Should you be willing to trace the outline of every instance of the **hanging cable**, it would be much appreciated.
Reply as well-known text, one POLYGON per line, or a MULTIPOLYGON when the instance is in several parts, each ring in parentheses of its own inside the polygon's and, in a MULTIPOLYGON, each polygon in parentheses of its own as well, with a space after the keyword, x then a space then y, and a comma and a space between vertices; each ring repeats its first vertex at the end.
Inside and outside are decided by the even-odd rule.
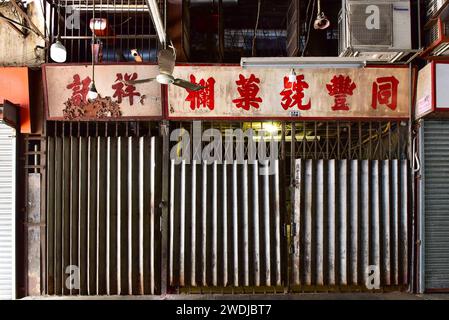
POLYGON ((257 14, 256 23, 254 31, 254 35, 252 43, 252 56, 254 57, 256 53, 256 40, 258 27, 260 15, 261 7, 261 0, 258 0, 258 7, 257 14))
MULTIPOLYGON (((313 19, 313 13, 315 8, 316 0, 311 0, 312 4, 313 3, 310 17, 308 25, 306 25, 307 28, 307 32, 305 42, 301 56, 304 56, 307 48, 310 37, 310 33, 313 19)), ((307 19, 307 17, 305 18, 307 19)), ((307 20, 306 21, 307 24, 307 20)), ((309 3, 310 5, 310 2, 309 3)))

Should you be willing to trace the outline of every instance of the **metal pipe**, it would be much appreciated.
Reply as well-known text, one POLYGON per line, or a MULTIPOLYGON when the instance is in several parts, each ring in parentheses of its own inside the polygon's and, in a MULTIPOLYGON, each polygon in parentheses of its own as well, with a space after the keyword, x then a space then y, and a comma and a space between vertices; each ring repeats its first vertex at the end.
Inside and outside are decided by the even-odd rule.
POLYGON ((265 282, 266 286, 271 286, 271 248, 270 233, 271 229, 270 218, 270 200, 269 177, 269 160, 264 160, 262 166, 263 164, 263 193, 264 197, 263 201, 264 213, 264 232, 265 254, 265 282))
POLYGON ((351 189, 349 198, 350 204, 350 255, 351 259, 350 264, 350 269, 351 283, 357 286, 358 282, 358 271, 357 273, 358 265, 358 243, 359 239, 358 230, 358 221, 359 209, 358 211, 359 192, 358 188, 359 182, 359 173, 358 160, 350 160, 350 187, 351 189))
POLYGON ((254 254, 254 259, 253 263, 254 267, 254 286, 260 286, 260 237, 259 214, 260 216, 259 207, 259 179, 258 181, 259 173, 258 166, 257 162, 251 165, 253 170, 252 180, 253 188, 253 224, 254 240, 253 246, 254 254))
POLYGON ((170 219, 169 218, 170 224, 170 231, 169 262, 170 260, 169 269, 169 281, 171 286, 175 285, 174 280, 174 215, 175 189, 175 161, 171 159, 170 168, 170 209, 169 213, 170 219))
POLYGON ((243 167, 243 180, 242 184, 243 188, 243 248, 244 256, 243 254, 244 264, 244 285, 249 287, 249 227, 248 223, 249 219, 248 198, 248 182, 249 184, 248 175, 248 160, 245 160, 243 167))
MULTIPOLYGON (((291 233, 293 246, 292 270, 293 276, 293 282, 296 286, 301 284, 301 279, 300 270, 301 266, 300 261, 300 254, 302 254, 300 251, 300 234, 299 230, 300 226, 301 202, 301 185, 302 187, 301 175, 303 164, 302 159, 297 159, 299 160, 295 160, 293 169, 294 175, 292 179, 293 193, 294 206, 293 207, 292 232, 291 233)), ((293 158, 292 161, 293 164, 293 158)))
POLYGON ((208 188, 207 183, 207 161, 204 161, 202 167, 202 188, 203 192, 202 193, 202 285, 207 286, 207 247, 207 192, 208 188))
POLYGON ((390 285, 391 281, 390 274, 390 188, 389 165, 389 161, 382 161, 381 168, 382 187, 381 190, 382 194, 381 198, 382 214, 382 259, 383 265, 382 265, 384 280, 384 285, 390 285))
POLYGON ((227 232, 228 232, 227 228, 228 224, 227 219, 228 204, 227 183, 227 168, 228 164, 225 159, 223 166, 223 178, 222 183, 223 201, 222 205, 223 211, 222 223, 223 227, 223 286, 227 286, 228 282, 228 245, 227 232))
POLYGON ((279 161, 277 158, 275 161, 275 173, 274 177, 275 179, 274 184, 275 184, 274 188, 275 214, 275 239, 276 261, 276 286, 280 286, 282 282, 281 275, 281 222, 280 218, 281 214, 280 205, 280 193, 279 170, 279 161))
POLYGON ((233 171, 232 188, 233 196, 232 194, 233 202, 233 249, 234 261, 233 259, 234 267, 234 285, 236 288, 239 284, 239 239, 238 234, 239 230, 238 215, 239 211, 238 210, 238 179, 237 181, 238 174, 237 172, 238 168, 237 161, 233 161, 232 169, 233 171))
POLYGON ((181 178, 180 185, 181 191, 179 196, 180 198, 180 255, 179 259, 180 267, 180 275, 179 286, 185 286, 185 252, 186 248, 185 241, 186 233, 185 235, 186 227, 186 222, 185 224, 186 216, 185 208, 186 202, 185 194, 186 174, 186 160, 182 160, 181 165, 181 178))
MULTIPOLYGON (((150 196, 150 259, 150 280, 151 284, 150 293, 155 295, 155 287, 156 265, 157 263, 155 255, 156 245, 155 237, 156 238, 155 232, 156 232, 155 228, 157 215, 156 210, 156 198, 155 200, 156 186, 156 137, 152 136, 150 142, 150 196)), ((140 173, 143 174, 143 171, 140 173)))
POLYGON ((304 264, 303 268, 305 285, 311 285, 312 273, 312 215, 313 205, 312 201, 313 187, 312 189, 313 183, 313 161, 309 159, 305 161, 304 197, 304 252, 304 264))
POLYGON ((361 215, 360 213, 361 223, 360 235, 361 241, 360 245, 361 261, 361 271, 363 274, 363 283, 366 284, 368 280, 368 273, 366 272, 369 265, 369 253, 370 255, 369 246, 369 201, 370 197, 369 192, 369 160, 361 160, 361 188, 360 192, 361 196, 361 215))
POLYGON ((399 276, 398 272, 399 256, 399 217, 400 195, 399 197, 399 161, 395 159, 391 161, 392 165, 391 172, 391 188, 391 221, 392 227, 391 242, 392 250, 391 254, 393 281, 392 281, 394 285, 399 285, 399 276))
POLYGON ((192 232, 191 237, 191 285, 196 287, 196 228, 196 218, 197 214, 196 213, 197 208, 196 199, 198 191, 197 188, 197 160, 192 160, 192 171, 191 190, 192 190, 191 195, 191 205, 192 223, 191 228, 192 232))
POLYGON ((324 160, 318 160, 316 170, 316 232, 316 285, 320 286, 324 285, 324 264, 323 266, 324 258, 324 217, 324 160))
POLYGON ((347 285, 347 215, 348 208, 347 203, 347 160, 339 160, 339 197, 338 201, 339 205, 339 260, 339 285, 347 285))
POLYGON ((218 176, 218 170, 217 163, 216 159, 213 163, 213 180, 212 193, 213 191, 212 200, 212 286, 218 286, 218 180, 217 182, 218 176))
POLYGON ((336 200, 336 160, 333 159, 328 161, 328 226, 329 224, 328 233, 328 266, 329 270, 328 275, 328 279, 329 285, 336 285, 335 268, 335 253, 336 239, 335 234, 336 200))
POLYGON ((379 184, 379 160, 372 160, 371 177, 371 194, 372 200, 371 225, 371 244, 372 242, 371 251, 372 259, 370 259, 370 264, 380 268, 380 250, 379 245, 380 241, 379 224, 380 208, 379 203, 380 199, 379 184))

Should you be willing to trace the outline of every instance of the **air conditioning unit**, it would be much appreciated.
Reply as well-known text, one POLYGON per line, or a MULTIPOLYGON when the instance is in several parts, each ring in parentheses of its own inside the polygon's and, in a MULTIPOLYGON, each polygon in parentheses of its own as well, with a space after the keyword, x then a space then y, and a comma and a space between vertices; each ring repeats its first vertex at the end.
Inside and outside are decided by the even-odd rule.
POLYGON ((427 0, 425 4, 426 15, 426 19, 429 20, 436 17, 445 4, 449 2, 449 0, 427 0))
POLYGON ((425 41, 427 49, 422 53, 422 57, 443 56, 449 56, 449 21, 444 21, 440 18, 425 32, 425 41))
POLYGON ((411 27, 411 14, 410 1, 406 0, 344 0, 339 19, 339 55, 342 56, 362 57, 368 60, 394 62, 399 60, 412 50, 411 27))

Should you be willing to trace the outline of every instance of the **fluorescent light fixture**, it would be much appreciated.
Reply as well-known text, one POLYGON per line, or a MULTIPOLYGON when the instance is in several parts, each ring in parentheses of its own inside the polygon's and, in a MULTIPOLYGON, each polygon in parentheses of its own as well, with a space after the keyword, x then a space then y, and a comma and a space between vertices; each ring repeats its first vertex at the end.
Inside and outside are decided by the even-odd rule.
POLYGON ((241 64, 242 68, 285 68, 294 69, 317 68, 361 68, 366 66, 366 59, 362 58, 346 57, 267 57, 265 58, 253 57, 241 58, 241 64))
POLYGON ((148 6, 150 10, 152 19, 157 32, 158 37, 161 44, 165 44, 166 42, 166 38, 165 29, 163 24, 162 21, 157 2, 156 0, 146 0, 148 6))

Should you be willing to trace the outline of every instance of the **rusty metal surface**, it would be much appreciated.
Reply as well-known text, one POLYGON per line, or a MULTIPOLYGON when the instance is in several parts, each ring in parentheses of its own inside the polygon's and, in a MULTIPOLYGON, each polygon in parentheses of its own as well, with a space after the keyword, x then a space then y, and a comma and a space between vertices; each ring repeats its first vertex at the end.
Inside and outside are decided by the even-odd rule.
POLYGON ((209 164, 193 162, 189 165, 183 160, 178 166, 172 162, 171 193, 171 224, 169 254, 170 286, 184 288, 207 287, 266 287, 281 286, 284 282, 282 270, 284 262, 280 257, 284 239, 281 230, 281 206, 278 194, 280 189, 279 160, 276 164, 275 175, 260 175, 261 164, 252 164, 247 161, 243 164, 227 161, 222 164, 215 162, 209 164))
POLYGON ((365 290, 367 275, 366 268, 370 265, 376 265, 380 271, 380 284, 382 288, 395 287, 400 288, 408 284, 407 269, 408 244, 407 225, 409 202, 408 193, 403 191, 408 189, 408 160, 304 160, 298 159, 296 163, 295 207, 293 217, 295 231, 293 240, 294 252, 292 259, 292 278, 294 290, 327 288, 335 286, 342 287, 358 287, 365 290))
MULTIPOLYGON (((161 192, 157 187, 161 180, 161 162, 159 138, 149 132, 133 133, 128 129, 123 136, 111 135, 100 135, 98 126, 94 132, 80 130, 83 125, 78 124, 78 134, 65 129, 72 125, 61 123, 61 128, 55 131, 55 135, 47 138, 48 149, 47 200, 47 266, 46 273, 48 281, 46 295, 79 295, 156 294, 160 293, 160 253, 160 207, 161 192), (67 269, 70 265, 75 266, 79 272, 79 288, 67 286, 67 269)), ((116 125, 116 133, 120 125, 116 125)), ((89 124, 84 124, 88 130, 89 124)))

